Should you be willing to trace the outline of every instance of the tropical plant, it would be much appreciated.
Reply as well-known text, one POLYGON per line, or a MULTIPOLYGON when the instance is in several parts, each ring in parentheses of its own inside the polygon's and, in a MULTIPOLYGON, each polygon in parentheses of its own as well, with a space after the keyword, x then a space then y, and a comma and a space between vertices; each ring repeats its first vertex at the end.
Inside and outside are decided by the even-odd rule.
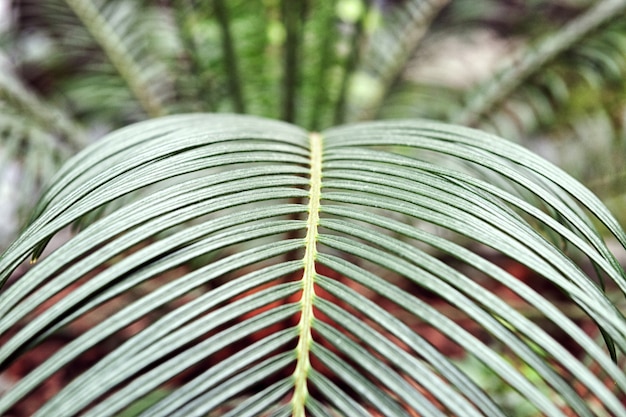
MULTIPOLYGON (((413 96, 445 88, 416 84, 404 69, 429 30, 436 35, 452 22, 477 18, 462 7, 469 2, 422 1, 363 3, 359 1, 315 2, 172 1, 156 6, 144 2, 40 1, 23 0, 21 21, 27 28, 37 21, 52 50, 67 50, 67 62, 60 62, 55 54, 36 59, 50 70, 77 66, 77 72, 55 78, 46 102, 28 86, 38 84, 25 68, 0 77, 5 142, 47 161, 60 160, 82 146, 98 124, 113 128, 155 116, 111 132, 67 161, 46 188, 25 227, 0 258, 0 359, 3 369, 28 366, 30 355, 51 342, 55 347, 0 396, 0 409, 4 415, 26 409, 37 416, 309 415, 488 416, 521 415, 521 409, 550 416, 626 416, 624 358, 626 350, 626 319, 623 314, 626 275, 617 258, 626 247, 626 234, 598 197, 563 171, 524 148, 484 130, 511 131, 512 109, 528 109, 516 134, 554 124, 575 126, 581 110, 560 97, 584 86, 571 74, 584 74, 585 65, 605 64, 591 90, 604 91, 623 75, 624 1, 607 0, 581 10, 561 29, 519 51, 512 66, 472 90, 468 99, 440 105, 445 115, 428 114, 427 106, 398 104, 413 96), (75 236, 48 255, 42 253, 55 234, 71 225, 75 236), (459 124, 421 119, 361 121, 411 115, 445 118, 459 124), (496 257, 533 272, 529 279, 519 278, 496 257), (438 349, 443 341, 463 352, 463 362, 438 349), (37 388, 58 377, 64 382, 50 393, 37 388), (475 374, 478 368, 500 384, 496 390, 475 374), (47 397, 30 410, 27 405, 37 394, 47 397)), ((599 104, 605 114, 614 115, 621 96, 615 92, 614 101, 599 104)), ((446 98, 460 93, 447 89, 446 98)))

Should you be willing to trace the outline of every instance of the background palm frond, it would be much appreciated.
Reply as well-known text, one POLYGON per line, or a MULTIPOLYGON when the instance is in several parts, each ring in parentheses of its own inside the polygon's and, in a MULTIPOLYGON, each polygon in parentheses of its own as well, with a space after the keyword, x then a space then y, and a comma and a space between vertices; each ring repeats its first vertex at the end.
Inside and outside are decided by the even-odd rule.
MULTIPOLYGON (((396 7, 387 7, 373 13, 381 14, 377 17, 381 22, 380 26, 372 29, 372 33, 368 40, 361 62, 354 76, 363 78, 366 86, 370 91, 359 92, 354 99, 351 119, 358 120, 372 119, 378 115, 387 97, 393 90, 394 85, 398 83, 408 63, 420 44, 432 22, 439 12, 451 2, 445 0, 440 1, 410 1, 402 2, 396 7)), ((358 88, 357 82, 354 88, 358 88)))

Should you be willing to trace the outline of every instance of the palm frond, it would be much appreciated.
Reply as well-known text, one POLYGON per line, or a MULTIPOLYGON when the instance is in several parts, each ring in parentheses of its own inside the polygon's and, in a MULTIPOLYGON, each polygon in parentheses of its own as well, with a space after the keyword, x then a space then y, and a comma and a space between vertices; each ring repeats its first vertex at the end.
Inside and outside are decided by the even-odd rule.
POLYGON ((53 176, 64 162, 73 154, 71 148, 61 145, 58 137, 49 134, 31 125, 29 120, 12 113, 9 109, 3 109, 6 113, 0 117, 0 138, 2 138, 2 145, 0 149, 0 169, 8 175, 6 171, 12 166, 22 174, 18 176, 17 186, 22 192, 17 202, 14 201, 16 208, 32 207, 32 205, 40 193, 45 181, 53 176))
POLYGON ((147 324, 70 382, 34 415, 68 414, 115 415, 154 391, 167 393, 143 413, 152 416, 206 414, 218 409, 230 415, 360 415, 375 412, 394 415, 506 415, 503 404, 439 350, 418 329, 421 322, 474 357, 542 414, 596 416, 599 406, 606 415, 625 416, 626 377, 618 363, 626 350, 626 320, 598 284, 563 252, 561 242, 566 242, 623 296, 626 292, 626 274, 593 224, 592 217, 626 248, 626 234, 599 200, 571 177, 520 147, 476 130, 427 121, 375 122, 343 126, 312 134, 289 124, 248 116, 195 114, 165 117, 121 129, 74 158, 61 172, 42 199, 30 225, 0 259, 0 270, 5 281, 30 252, 36 256, 51 235, 96 209, 137 190, 143 194, 91 224, 5 289, 0 296, 1 362, 6 369, 32 347, 125 296, 122 309, 102 316, 2 396, 0 406, 4 413, 54 373, 75 362, 96 345, 117 340, 126 327, 144 320, 147 324), (446 229, 492 249, 534 271, 539 281, 554 285, 602 330, 614 358, 536 288, 518 279, 477 252, 427 230, 424 223, 446 229), (466 272, 468 268, 509 289, 554 327, 572 336, 585 359, 577 357, 536 321, 530 320, 466 272), (425 293, 436 295, 450 309, 483 330, 488 343, 423 297, 425 293), (494 350, 496 345, 535 371, 532 380, 494 350), (598 402, 593 406, 569 381, 576 380, 598 402), (537 204, 515 192, 516 188, 535 195, 537 204), (444 254, 456 259, 463 268, 441 261, 444 254), (176 389, 167 383, 175 378, 184 382, 176 389), (483 179, 486 170, 501 182, 483 179), (194 259, 197 267, 180 269, 194 259))
POLYGON ((64 110, 46 102, 27 86, 8 68, 0 72, 0 153, 0 174, 2 178, 3 210, 5 222, 0 238, 0 246, 5 247, 12 238, 18 226, 26 216, 26 211, 32 208, 45 183, 71 155, 84 147, 87 143, 85 131, 64 110), (20 191, 17 196, 11 196, 16 190, 20 191))
POLYGON ((153 117, 162 115, 166 113, 166 107, 158 90, 168 90, 166 73, 159 66, 158 62, 140 62, 146 60, 145 40, 132 31, 137 31, 137 11, 129 10, 121 6, 132 6, 129 2, 111 2, 102 9, 90 0, 66 0, 67 4, 78 17, 95 40, 99 44, 110 61, 147 114, 153 117))
POLYGON ((466 104, 461 111, 452 118, 453 122, 468 125, 475 125, 508 97, 525 81, 545 68, 546 64, 562 53, 576 47, 583 39, 608 22, 621 18, 626 8, 626 2, 619 0, 599 2, 582 15, 569 23, 557 32, 541 41, 536 45, 531 45, 529 50, 520 53, 503 67, 504 68, 498 75, 479 86, 471 94, 466 104))
POLYGON ((202 97, 192 97, 192 101, 198 102, 193 108, 223 112, 244 112, 267 117, 288 119, 304 126, 329 126, 332 121, 332 103, 337 100, 335 74, 340 61, 337 45, 342 43, 343 36, 337 28, 335 8, 330 4, 321 4, 311 8, 287 3, 254 3, 234 1, 230 2, 216 2, 195 8, 187 7, 176 11, 176 18, 181 31, 181 41, 186 47, 182 54, 200 79, 179 82, 194 85, 185 87, 185 91, 202 97), (327 53, 320 54, 320 47, 327 53))
POLYGON ((4 68, 0 75, 0 99, 8 108, 4 121, 14 127, 18 124, 15 120, 11 120, 10 114, 16 114, 22 121, 43 132, 49 133, 50 141, 58 145, 77 151, 86 145, 85 132, 73 121, 71 117, 61 110, 54 107, 40 98, 29 88, 8 68, 4 68))
POLYGON ((350 119, 363 120, 368 120, 376 117, 385 101, 387 95, 400 78, 412 56, 428 30, 432 21, 437 15, 449 2, 448 0, 433 1, 413 0, 406 1, 395 7, 390 7, 382 12, 380 27, 370 37, 367 48, 363 55, 363 61, 357 70, 365 76, 373 78, 377 85, 377 93, 364 105, 356 102, 355 115, 350 119))
POLYGON ((608 0, 586 7, 541 3, 567 12, 560 30, 546 19, 544 39, 530 41, 501 73, 472 89, 465 104, 459 98, 465 89, 428 84, 410 74, 419 48, 452 33, 446 22, 460 18, 454 37, 472 20, 486 19, 492 27, 517 25, 507 8, 528 8, 517 3, 424 1, 252 2, 237 0, 150 2, 83 0, 20 0, 19 36, 7 45, 16 73, 0 74, 2 159, 17 160, 35 188, 86 138, 75 119, 93 129, 96 122, 106 130, 166 112, 211 111, 221 114, 185 114, 154 119, 115 131, 69 160, 47 187, 22 233, 0 258, 0 366, 7 378, 29 358, 61 338, 62 344, 0 395, 0 414, 11 414, 39 395, 38 390, 62 374, 68 379, 45 404, 38 403, 32 415, 268 416, 341 415, 511 416, 507 399, 439 346, 453 346, 535 415, 626 416, 625 317, 626 272, 618 260, 626 249, 626 234, 607 208, 578 181, 521 147, 484 132, 436 122, 400 120, 328 127, 360 119, 406 115, 447 119, 516 137, 544 128, 558 138, 566 129, 581 137, 597 135, 598 126, 605 127, 606 149, 593 145, 604 170, 582 167, 579 177, 593 182, 623 162, 623 92, 615 88, 626 74, 625 0, 608 0), (43 251, 52 237, 69 226, 77 234, 47 256, 43 251), (26 56, 30 37, 47 40, 45 53, 26 56), (590 112, 596 115, 591 129, 583 123, 590 112), (234 111, 284 120, 227 114, 234 111), (512 263, 531 278, 502 265, 512 263), (613 152, 611 165, 599 154, 613 152))

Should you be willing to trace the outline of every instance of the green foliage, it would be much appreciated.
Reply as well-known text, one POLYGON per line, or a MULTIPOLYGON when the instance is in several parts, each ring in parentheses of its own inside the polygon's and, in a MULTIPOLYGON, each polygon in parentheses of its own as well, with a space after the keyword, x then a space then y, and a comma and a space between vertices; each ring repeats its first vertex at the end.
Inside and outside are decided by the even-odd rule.
POLYGON ((548 136, 581 155, 562 164, 581 167, 576 174, 623 208, 624 72, 626 68, 626 0, 606 0, 596 3, 459 1, 239 1, 21 0, 14 4, 18 16, 4 43, 10 69, 0 74, 0 129, 2 160, 21 168, 26 199, 38 194, 39 184, 87 142, 95 142, 67 161, 45 188, 25 228, 0 258, 0 364, 9 376, 25 357, 60 336, 68 339, 0 396, 1 413, 14 412, 37 396, 36 388, 68 370, 76 370, 49 401, 38 403, 35 415, 233 415, 466 415, 625 416, 626 319, 620 310, 626 289, 626 274, 618 260, 626 246, 626 233, 602 202, 574 178, 522 147, 485 132, 492 131, 533 147, 537 136, 548 136), (487 25, 494 33, 515 33, 515 51, 507 51, 483 77, 429 80, 421 71, 437 43, 450 37, 462 40, 487 25), (75 236, 47 256, 43 251, 55 234, 73 225, 75 236), (499 257, 533 274, 527 281, 496 261, 499 257), (438 348, 437 339, 462 351, 463 361, 438 348), (591 139, 601 130, 606 147, 591 139))

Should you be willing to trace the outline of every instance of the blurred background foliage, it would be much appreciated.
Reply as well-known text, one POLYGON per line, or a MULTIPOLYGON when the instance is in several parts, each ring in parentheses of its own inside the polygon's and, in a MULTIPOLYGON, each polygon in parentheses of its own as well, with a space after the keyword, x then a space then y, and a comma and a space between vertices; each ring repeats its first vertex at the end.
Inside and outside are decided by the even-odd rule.
POLYGON ((626 119, 626 0, 340 0, 336 1, 222 0, 5 0, 1 3, 0 109, 0 247, 11 240, 43 184, 69 156, 107 132, 133 122, 160 115, 185 112, 225 112, 248 113, 289 121, 311 130, 367 119, 432 118, 476 127, 522 143, 564 168, 594 190, 624 222, 626 148, 624 123, 626 119))

